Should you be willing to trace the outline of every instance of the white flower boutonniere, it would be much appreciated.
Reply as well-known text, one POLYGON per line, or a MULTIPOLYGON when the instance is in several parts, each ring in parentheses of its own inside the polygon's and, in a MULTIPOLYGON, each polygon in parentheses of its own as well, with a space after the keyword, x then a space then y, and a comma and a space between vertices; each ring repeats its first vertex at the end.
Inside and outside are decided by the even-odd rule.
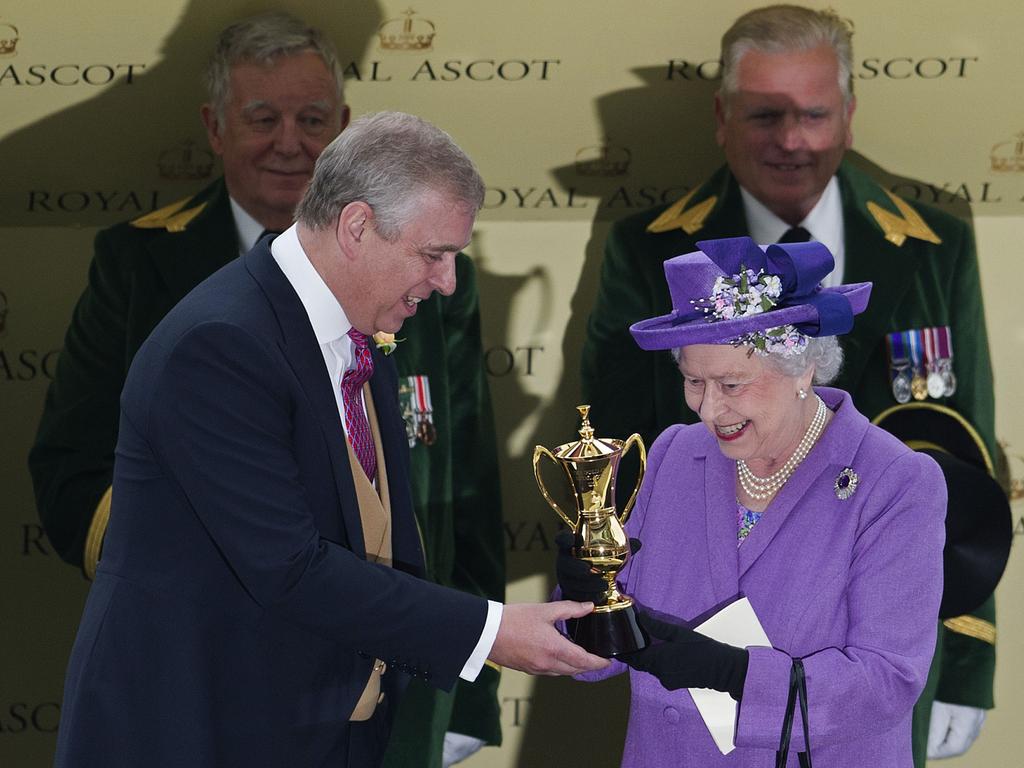
POLYGON ((404 339, 397 339, 394 334, 380 331, 376 333, 372 337, 377 347, 386 355, 392 354, 397 348, 398 343, 404 339))

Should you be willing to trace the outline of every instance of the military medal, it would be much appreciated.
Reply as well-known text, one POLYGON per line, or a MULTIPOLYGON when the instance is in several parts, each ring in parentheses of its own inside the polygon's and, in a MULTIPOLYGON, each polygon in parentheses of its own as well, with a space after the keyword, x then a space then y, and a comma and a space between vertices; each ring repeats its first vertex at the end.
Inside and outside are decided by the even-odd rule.
POLYGON ((401 377, 399 384, 399 400, 410 448, 413 448, 418 441, 428 446, 433 444, 437 438, 437 432, 433 420, 433 412, 428 377, 424 375, 401 377))
POLYGON ((428 380, 428 376, 420 375, 411 377, 414 388, 414 407, 417 419, 416 430, 416 435, 419 440, 426 445, 432 445, 436 440, 437 434, 432 418, 433 412, 428 380))
POLYGON ((887 347, 890 363, 891 384, 893 395, 898 403, 905 404, 911 400, 911 386, 910 363, 905 350, 904 337, 898 332, 887 334, 887 347))
POLYGON ((950 326, 935 327, 937 343, 937 366, 944 385, 943 396, 950 397, 955 393, 957 384, 953 369, 953 358, 950 326))
POLYGON ((943 397, 945 390, 945 382, 940 372, 938 361, 939 357, 938 350, 938 328, 925 328, 923 332, 925 363, 927 374, 927 396, 935 400, 943 397))
POLYGON ((406 429, 406 435, 410 449, 414 447, 417 439, 414 400, 415 389, 412 383, 413 377, 400 377, 399 382, 398 390, 400 410, 406 429))
POLYGON ((911 385, 911 393, 914 399, 920 401, 927 399, 928 395, 927 381, 922 368, 922 355, 920 331, 916 330, 904 332, 907 339, 910 355, 912 372, 911 385))
POLYGON ((909 366, 899 371, 893 380, 892 387, 894 396, 897 402, 904 405, 912 399, 911 382, 909 366))

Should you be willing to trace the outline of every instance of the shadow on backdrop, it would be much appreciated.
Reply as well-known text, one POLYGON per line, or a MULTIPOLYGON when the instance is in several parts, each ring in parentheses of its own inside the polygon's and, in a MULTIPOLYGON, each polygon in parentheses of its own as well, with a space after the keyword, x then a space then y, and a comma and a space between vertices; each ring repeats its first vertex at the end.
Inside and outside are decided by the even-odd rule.
MULTIPOLYGON (((377 0, 321 2, 314 0, 225 0, 216 4, 190 0, 164 40, 154 61, 132 58, 132 25, 147 29, 148 6, 120 0, 109 9, 111 42, 108 63, 91 71, 90 78, 100 83, 114 71, 117 77, 109 86, 93 88, 95 95, 10 132, 0 142, 0 162, 5 182, 0 187, 0 226, 106 226, 130 218, 194 193, 220 172, 199 117, 199 107, 207 98, 200 78, 219 31, 233 21, 270 10, 285 10, 324 30, 335 41, 342 67, 362 60, 383 18, 377 0)), ((16 115, 17 98, 41 87, 62 88, 49 80, 43 85, 29 85, 31 65, 45 73, 75 57, 73 51, 49 62, 33 54, 33 40, 43 37, 48 30, 21 25, 17 56, 4 60, 4 67, 11 66, 21 87, 9 75, 4 85, 5 112, 16 115)), ((82 79, 85 68, 96 63, 90 58, 58 73, 58 80, 82 79)), ((71 99, 90 86, 65 87, 71 99)))

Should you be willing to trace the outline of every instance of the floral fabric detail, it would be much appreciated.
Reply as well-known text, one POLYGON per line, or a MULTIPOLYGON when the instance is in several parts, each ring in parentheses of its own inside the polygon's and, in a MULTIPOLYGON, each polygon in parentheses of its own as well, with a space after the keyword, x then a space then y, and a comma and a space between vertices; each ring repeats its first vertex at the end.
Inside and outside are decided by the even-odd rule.
MULTIPOLYGON (((766 273, 763 268, 756 272, 740 264, 740 273, 730 276, 719 276, 716 280, 710 297, 696 302, 709 317, 708 321, 737 319, 760 314, 776 307, 782 292, 782 283, 779 276, 766 273)), ((775 353, 787 357, 800 353, 807 344, 807 337, 790 324, 744 334, 732 341, 734 345, 751 345, 759 354, 775 353)))
POLYGON ((742 544, 757 523, 763 517, 763 512, 756 512, 748 509, 737 501, 737 524, 738 528, 737 535, 737 547, 742 544))

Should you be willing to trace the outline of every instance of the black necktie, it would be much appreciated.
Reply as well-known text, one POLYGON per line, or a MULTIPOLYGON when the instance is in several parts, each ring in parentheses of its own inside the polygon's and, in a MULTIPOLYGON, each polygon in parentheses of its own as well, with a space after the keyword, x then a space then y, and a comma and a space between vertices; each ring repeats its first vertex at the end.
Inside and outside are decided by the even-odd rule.
POLYGON ((780 243, 791 243, 808 242, 812 240, 811 235, 804 227, 793 227, 787 230, 778 241, 780 243))

